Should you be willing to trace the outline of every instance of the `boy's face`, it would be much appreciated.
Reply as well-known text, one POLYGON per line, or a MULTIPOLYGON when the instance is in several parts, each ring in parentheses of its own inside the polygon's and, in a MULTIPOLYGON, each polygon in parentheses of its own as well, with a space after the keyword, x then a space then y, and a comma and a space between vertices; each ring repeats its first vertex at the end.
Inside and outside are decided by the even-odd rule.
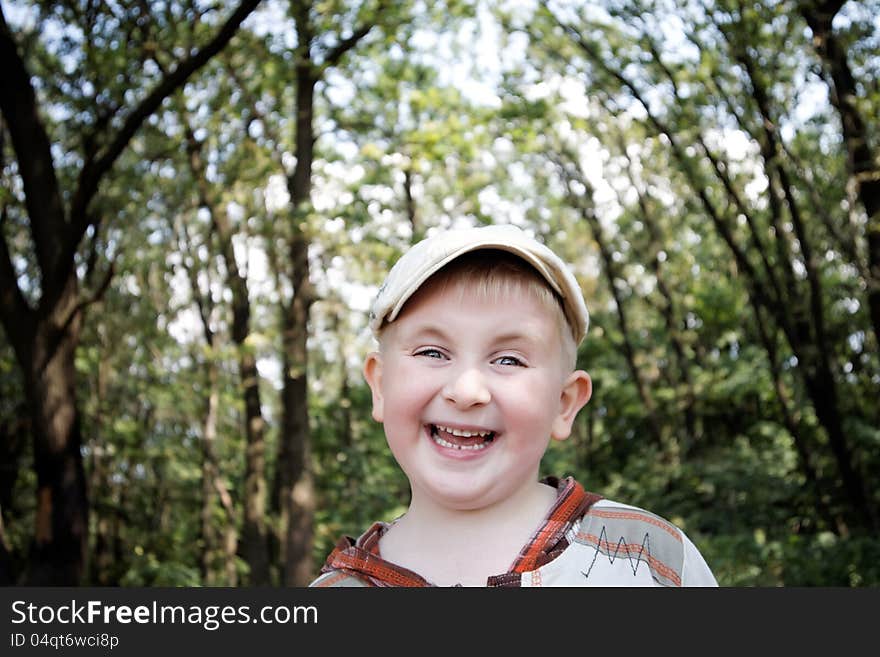
POLYGON ((384 424, 387 440, 394 456, 410 480, 414 501, 419 496, 451 509, 483 509, 536 485, 540 461, 551 437, 560 440, 568 437, 576 413, 590 399, 591 381, 584 371, 571 372, 564 362, 559 325, 555 316, 530 295, 510 293, 488 302, 449 286, 423 289, 409 301, 401 315, 384 330, 381 352, 368 355, 364 372, 373 394, 373 417, 384 424))

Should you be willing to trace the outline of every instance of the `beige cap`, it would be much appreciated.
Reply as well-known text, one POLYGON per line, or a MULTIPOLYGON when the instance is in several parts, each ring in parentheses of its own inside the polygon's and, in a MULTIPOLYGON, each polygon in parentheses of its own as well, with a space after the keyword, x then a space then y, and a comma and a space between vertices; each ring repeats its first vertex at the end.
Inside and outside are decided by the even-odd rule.
POLYGON ((522 258, 539 272, 562 300, 566 317, 571 327, 576 344, 580 343, 586 334, 589 322, 589 316, 580 287, 566 264, 551 249, 528 236, 523 230, 511 225, 493 225, 480 227, 444 231, 419 242, 406 252, 391 269, 372 306, 370 316, 370 327, 375 335, 385 322, 391 322, 396 318, 406 302, 428 278, 458 257, 469 252, 485 249, 495 249, 510 252, 522 258))

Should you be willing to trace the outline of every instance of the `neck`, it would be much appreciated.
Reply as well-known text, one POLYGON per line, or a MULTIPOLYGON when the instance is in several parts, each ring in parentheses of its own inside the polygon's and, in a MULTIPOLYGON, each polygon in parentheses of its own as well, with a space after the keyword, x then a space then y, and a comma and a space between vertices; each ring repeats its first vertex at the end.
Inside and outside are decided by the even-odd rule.
POLYGON ((412 489, 412 500, 407 513, 404 517, 408 523, 419 526, 420 531, 434 531, 438 534, 448 536, 455 531, 465 531, 469 533, 494 532, 505 527, 527 524, 534 530, 546 514, 556 497, 555 490, 545 484, 535 481, 514 494, 490 506, 473 509, 452 508, 437 504, 431 497, 422 494, 416 489, 412 489))
POLYGON ((430 581, 440 585, 458 584, 484 586, 487 577, 506 572, 519 552, 542 522, 556 498, 556 490, 535 480, 531 485, 490 507, 465 510, 443 507, 414 488, 409 511, 395 523, 379 545, 383 556, 415 571, 430 581))

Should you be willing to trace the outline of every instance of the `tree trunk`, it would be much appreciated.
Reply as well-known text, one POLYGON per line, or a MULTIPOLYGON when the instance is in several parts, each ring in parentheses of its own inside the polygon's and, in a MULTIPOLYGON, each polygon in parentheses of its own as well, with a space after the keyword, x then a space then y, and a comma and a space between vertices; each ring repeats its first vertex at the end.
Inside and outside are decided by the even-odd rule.
POLYGON ((11 586, 18 583, 19 573, 16 564, 20 560, 20 556, 14 554, 5 532, 4 512, 8 514, 13 507, 13 498, 20 469, 20 459, 31 434, 27 406, 24 400, 20 400, 8 419, 0 419, 0 586, 11 586))
POLYGON ((3 506, 0 504, 0 586, 13 586, 15 583, 13 572, 12 554, 5 530, 5 524, 3 520, 3 506))
POLYGON ((202 504, 201 519, 202 546, 201 565, 203 582, 207 585, 238 586, 238 577, 235 563, 239 540, 236 528, 236 513, 230 496, 221 475, 216 453, 217 427, 219 404, 218 368, 216 363, 212 361, 207 364, 209 388, 203 431, 202 504), (217 529, 214 515, 218 498, 225 515, 222 531, 217 529))
POLYGON ((214 526, 213 517, 215 494, 215 481, 219 475, 214 450, 217 434, 217 416, 219 404, 218 375, 217 366, 212 360, 207 364, 208 396, 202 434, 202 445, 203 449, 202 462, 201 555, 200 559, 202 582, 207 585, 215 584, 214 556, 218 545, 217 532, 214 526))
MULTIPOLYGON (((287 586, 303 586, 315 577, 312 563, 313 521, 315 503, 310 458, 310 432, 308 410, 307 344, 310 309, 314 299, 308 259, 308 223, 311 210, 311 175, 314 147, 314 90, 317 79, 307 49, 300 48, 296 80, 296 165, 287 182, 291 206, 291 230, 288 247, 289 277, 294 297, 284 308, 283 323, 284 367, 283 388, 282 458, 279 458, 282 525, 283 584, 287 586)), ((306 46, 310 43, 307 26, 297 21, 301 37, 306 36, 306 46)))
MULTIPOLYGON (((239 373, 241 392, 244 401, 246 446, 245 472, 244 521, 240 545, 242 556, 249 566, 249 583, 253 586, 265 586, 271 584, 268 529, 266 519, 268 500, 266 469, 265 421, 262 414, 256 358, 249 344, 251 308, 247 279, 240 272, 233 248, 233 230, 223 204, 216 201, 209 187, 201 147, 192 130, 185 112, 181 110, 180 115, 185 128, 190 168, 196 183, 200 205, 208 211, 227 273, 225 282, 232 294, 232 337, 239 354, 239 373)), ((213 488, 213 477, 209 485, 213 488)), ((193 279, 192 286, 198 285, 193 279)))
POLYGON ((425 234, 419 216, 417 206, 413 192, 413 173, 411 163, 404 168, 404 190, 405 208, 406 216, 411 228, 411 243, 414 244, 422 240, 425 234))
POLYGON ((840 0, 801 2, 800 11, 813 33, 813 42, 819 56, 831 77, 830 100, 837 110, 841 120, 844 145, 848 156, 847 164, 855 186, 857 196, 864 208, 867 218, 866 234, 869 272, 867 296, 876 343, 880 347, 880 164, 876 153, 872 152, 867 125, 859 112, 856 102, 858 97, 857 86, 848 62, 846 50, 835 36, 832 24, 834 18, 844 3, 840 0))
POLYGON ((822 497, 818 477, 814 468, 806 436, 801 429, 799 419, 801 414, 791 411, 789 398, 784 385, 778 359, 776 344, 776 336, 771 334, 764 321, 762 308, 752 299, 753 310, 760 339, 767 354, 768 362, 774 385, 774 389, 782 417, 783 424, 792 438, 798 458, 799 467, 810 490, 814 493, 817 512, 829 526, 835 528, 838 534, 843 534, 845 525, 841 518, 834 517, 822 497))
POLYGON ((266 466, 265 423, 262 414, 258 385, 259 381, 255 358, 246 344, 239 344, 240 355, 239 368, 245 404, 246 435, 247 439, 245 493, 245 518, 241 541, 241 551, 250 568, 249 583, 253 586, 264 586, 270 584, 268 531, 266 521, 266 513, 268 505, 268 493, 265 470, 266 466))
POLYGON ((81 325, 81 311, 76 309, 77 295, 76 278, 72 273, 52 314, 42 323, 27 345, 16 349, 25 378, 25 387, 31 414, 34 446, 34 466, 37 477, 36 527, 28 571, 25 580, 28 585, 79 585, 85 573, 87 549, 88 508, 85 476, 80 449, 82 444, 79 414, 76 402, 74 357, 81 325))
POLYGON ((101 352, 98 364, 95 399, 96 410, 92 419, 93 433, 89 441, 90 461, 88 484, 91 491, 101 491, 101 503, 94 493, 90 501, 94 518, 93 523, 94 529, 92 555, 90 565, 89 584, 101 586, 111 586, 117 584, 114 569, 116 564, 113 557, 111 538, 112 524, 108 515, 118 513, 105 500, 112 499, 113 487, 109 475, 104 435, 104 406, 106 402, 107 381, 110 364, 106 357, 107 351, 107 344, 102 327, 98 327, 101 352))
POLYGON ((100 134, 101 150, 77 154, 84 162, 74 189, 63 195, 51 155, 51 142, 43 125, 31 77, 0 9, 0 106, 15 153, 27 210, 30 235, 39 270, 40 298, 35 311, 22 294, 5 235, 0 235, 0 319, 14 349, 23 377, 33 427, 34 466, 37 477, 36 526, 27 584, 77 585, 84 577, 87 551, 88 514, 87 493, 81 450, 82 439, 76 395, 75 356, 85 304, 79 299, 75 255, 86 231, 94 222, 88 210, 101 182, 147 118, 196 71, 224 48, 247 16, 256 8, 260 0, 243 0, 205 45, 189 53, 141 99, 120 121, 114 134, 100 134))
POLYGON ((288 236, 289 281, 293 291, 293 299, 283 307, 282 327, 284 354, 282 434, 279 443, 277 487, 281 512, 281 548, 283 563, 282 583, 288 586, 301 586, 309 583, 315 576, 312 562, 313 524, 315 501, 311 468, 310 437, 308 410, 307 345, 310 310, 316 295, 310 280, 308 252, 311 236, 309 221, 312 212, 311 193, 311 176, 314 153, 314 88, 326 69, 336 64, 370 32, 374 21, 387 12, 386 2, 381 1, 362 24, 354 26, 346 37, 334 37, 335 45, 326 52, 323 62, 313 62, 311 49, 316 41, 312 13, 314 8, 310 2, 291 2, 291 12, 296 22, 297 44, 294 54, 296 95, 295 106, 295 164, 293 172, 286 178, 290 199, 290 224, 288 236))
MULTIPOLYGON (((304 586, 315 576, 312 560, 313 532, 312 528, 315 506, 313 483, 310 462, 310 439, 307 397, 307 378, 305 368, 305 350, 306 337, 304 329, 292 329, 288 325, 285 329, 285 373, 283 394, 284 412, 283 431, 286 448, 281 490, 283 540, 282 545, 283 571, 282 583, 286 586, 304 586)), ((299 307, 288 312, 289 321, 293 322, 296 316, 302 317, 303 309, 299 307)))

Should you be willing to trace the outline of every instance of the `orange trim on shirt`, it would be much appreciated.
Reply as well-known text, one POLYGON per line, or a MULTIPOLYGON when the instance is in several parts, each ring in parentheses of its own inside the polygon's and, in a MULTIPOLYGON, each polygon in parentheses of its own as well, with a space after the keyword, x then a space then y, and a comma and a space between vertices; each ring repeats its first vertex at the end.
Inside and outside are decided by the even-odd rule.
POLYGON ((672 526, 668 523, 654 517, 633 511, 625 510, 618 511, 611 509, 598 509, 594 508, 589 511, 588 515, 602 518, 638 520, 655 526, 665 531, 675 538, 677 541, 682 542, 681 534, 672 526))
POLYGON ((630 558, 635 557, 639 560, 645 560, 653 571, 671 581, 677 586, 681 586, 681 579, 679 574, 676 570, 652 555, 642 543, 619 543, 608 540, 603 540, 592 534, 578 533, 578 537, 587 541, 593 546, 610 554, 617 553, 616 558, 630 558))
POLYGON ((510 571, 521 573, 532 571, 543 565, 542 559, 546 561, 550 550, 563 538, 566 531, 572 522, 582 514, 588 502, 587 495, 582 486, 570 477, 566 482, 566 487, 561 493, 544 524, 535 534, 532 539, 514 563, 510 571))

